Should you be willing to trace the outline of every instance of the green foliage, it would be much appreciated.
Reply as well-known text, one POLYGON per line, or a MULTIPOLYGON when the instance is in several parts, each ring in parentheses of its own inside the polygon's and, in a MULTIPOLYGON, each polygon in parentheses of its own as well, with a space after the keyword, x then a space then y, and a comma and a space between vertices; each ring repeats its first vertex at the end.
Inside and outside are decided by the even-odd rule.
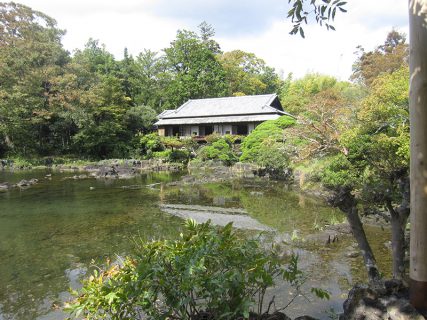
MULTIPOLYGON (((96 39, 89 39, 84 48, 75 50, 72 56, 62 48, 61 39, 65 32, 57 28, 56 21, 50 17, 23 5, 12 3, 0 3, 0 106, 0 155, 5 156, 41 157, 74 154, 95 159, 117 157, 125 157, 153 151, 140 145, 137 134, 151 131, 156 115, 165 109, 174 109, 188 99, 226 96, 229 85, 225 70, 219 59, 221 53, 219 45, 213 38, 215 32, 209 24, 201 23, 198 33, 186 30, 179 30, 175 40, 160 53, 146 50, 134 57, 125 49, 123 59, 119 61, 96 39)), ((248 78, 255 77, 263 84, 264 89, 270 92, 278 88, 278 75, 258 58, 251 57, 250 68, 241 69, 242 75, 248 78)), ((182 147, 178 141, 165 141, 165 146, 173 149, 182 147)), ((196 146, 186 143, 185 148, 192 152, 196 146)))
POLYGON ((376 78, 384 74, 390 74, 401 68, 403 65, 407 64, 409 53, 409 49, 406 43, 406 36, 393 29, 392 31, 388 33, 387 38, 383 45, 378 46, 375 50, 367 52, 360 45, 358 48, 359 57, 353 66, 353 73, 351 79, 370 87, 376 78))
POLYGON ((342 154, 338 154, 330 160, 328 165, 321 174, 321 180, 324 186, 330 189, 335 190, 340 190, 341 188, 352 189, 357 188, 359 181, 359 175, 357 171, 348 159, 342 154))
POLYGON ((358 189, 361 200, 382 205, 386 199, 400 200, 401 195, 398 186, 398 180, 409 173, 409 121, 408 98, 408 88, 409 72, 405 66, 390 74, 384 74, 378 77, 373 81, 371 91, 364 101, 357 114, 359 121, 355 127, 343 133, 339 141, 347 152, 337 155, 334 159, 323 171, 322 180, 325 186, 335 189, 341 186, 351 189, 358 189))
POLYGON ((239 161, 246 162, 252 162, 261 165, 263 164, 274 165, 276 160, 277 167, 282 167, 286 165, 288 161, 284 147, 285 134, 283 130, 294 125, 296 121, 292 118, 287 116, 283 116, 278 119, 264 122, 255 128, 244 140, 241 146, 242 154, 239 161))
POLYGON ((169 137, 161 137, 161 141, 164 146, 173 150, 175 148, 180 148, 184 146, 184 141, 177 137, 171 137, 167 136, 169 137))
POLYGON ((186 163, 188 162, 191 156, 190 152, 187 150, 173 150, 169 156, 169 162, 173 162, 186 163))
POLYGON ((221 139, 215 141, 210 145, 205 146, 200 149, 197 156, 204 161, 207 160, 219 160, 228 165, 235 163, 238 159, 235 154, 234 154, 230 143, 229 143, 223 138, 219 138, 221 139))
POLYGON ((245 136, 234 134, 227 134, 223 136, 222 136, 225 141, 231 145, 234 144, 239 141, 242 142, 244 140, 245 136))
POLYGON ((212 43, 206 39, 204 40, 198 35, 193 32, 185 30, 179 30, 175 40, 171 43, 170 47, 164 49, 165 57, 165 67, 170 71, 168 84, 165 90, 168 100, 168 107, 174 108, 180 105, 190 98, 201 98, 225 96, 225 81, 224 72, 222 67, 216 58, 216 52, 212 50, 212 43))
POLYGON ((161 138, 157 133, 149 133, 151 134, 140 135, 139 138, 139 146, 138 146, 140 149, 142 154, 146 156, 148 158, 150 158, 153 153, 154 152, 158 151, 162 151, 164 148, 161 138))
POLYGON ((280 94, 280 99, 284 109, 294 115, 297 115, 303 111, 315 95, 325 90, 333 88, 338 88, 341 92, 348 85, 337 81, 337 79, 331 76, 316 74, 306 74, 303 78, 296 80, 292 80, 292 76, 290 73, 284 84, 280 94))
POLYGON ((271 93, 275 93, 280 89, 281 82, 278 76, 275 72, 273 68, 267 66, 264 60, 257 57, 252 53, 244 52, 240 50, 229 51, 219 56, 219 60, 225 72, 225 76, 228 84, 227 95, 231 96, 264 94, 271 93))
POLYGON ((176 150, 166 149, 168 150, 154 152, 150 155, 154 158, 161 159, 165 161, 165 162, 176 163, 181 163, 185 164, 190 160, 191 156, 190 152, 187 150, 176 150))
MULTIPOLYGON (((241 317, 248 318, 250 312, 256 305, 260 314, 266 289, 274 285, 275 278, 280 276, 300 292, 300 288, 304 280, 304 276, 298 268, 298 258, 294 255, 286 268, 282 267, 276 253, 261 246, 258 239, 246 239, 233 230, 231 223, 222 228, 213 228, 209 222, 197 225, 193 220, 186 221, 185 231, 178 240, 155 241, 140 243, 135 256, 126 258, 121 265, 109 266, 104 272, 95 270, 92 276, 84 281, 82 291, 73 293, 78 297, 68 308, 76 317, 82 316, 93 319, 142 319, 142 314, 151 319, 164 319, 168 318, 191 319, 203 314, 212 319, 235 319, 241 317)), ((325 291, 318 289, 312 289, 317 296, 329 297, 325 291)))
POLYGON ((222 137, 219 133, 213 132, 215 133, 213 133, 209 135, 205 136, 205 139, 207 143, 211 144, 223 138, 222 137))
POLYGON ((152 129, 153 125, 157 118, 157 112, 149 106, 140 105, 140 106, 131 107, 126 111, 125 118, 126 116, 127 129, 133 132, 144 131, 146 132, 152 129))
POLYGON ((60 40, 65 31, 57 28, 55 19, 21 4, 0 2, 0 77, 1 81, 0 90, 0 136, 3 136, 3 144, 13 153, 27 156, 35 153, 44 154, 49 153, 55 150, 52 146, 52 142, 60 144, 64 133, 57 124, 62 121, 62 108, 50 101, 55 95, 55 84, 69 58, 67 53, 62 47, 60 40))
POLYGON ((289 167, 290 163, 289 155, 285 146, 282 142, 277 142, 273 140, 269 139, 265 139, 260 145, 258 151, 257 149, 258 154, 257 154, 255 162, 262 167, 269 169, 274 169, 283 170, 289 167))
POLYGON ((293 27, 289 34, 299 34, 303 39, 305 36, 302 24, 306 24, 310 16, 314 16, 315 20, 321 26, 325 26, 329 30, 335 30, 335 27, 331 24, 334 20, 337 12, 348 12, 344 7, 347 3, 346 1, 312 0, 288 0, 288 3, 292 3, 292 8, 288 12, 287 17, 292 19, 293 27))

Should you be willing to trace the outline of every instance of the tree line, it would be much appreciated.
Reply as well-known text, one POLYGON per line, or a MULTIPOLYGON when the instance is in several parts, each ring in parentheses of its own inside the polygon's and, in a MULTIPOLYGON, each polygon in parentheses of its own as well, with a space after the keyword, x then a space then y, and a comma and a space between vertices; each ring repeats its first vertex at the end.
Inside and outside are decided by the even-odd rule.
POLYGON ((61 40, 65 32, 58 28, 55 20, 43 13, 17 3, 0 3, 0 156, 41 157, 45 156, 66 155, 88 158, 128 157, 133 155, 136 135, 150 130, 157 114, 163 110, 176 108, 188 99, 271 93, 279 91, 283 84, 275 70, 253 54, 238 50, 223 53, 214 38, 214 29, 203 21, 198 31, 178 30, 175 38, 168 47, 159 52, 145 50, 134 57, 124 48, 124 59, 118 60, 97 40, 89 39, 83 49, 76 49, 72 54, 63 48, 61 40))

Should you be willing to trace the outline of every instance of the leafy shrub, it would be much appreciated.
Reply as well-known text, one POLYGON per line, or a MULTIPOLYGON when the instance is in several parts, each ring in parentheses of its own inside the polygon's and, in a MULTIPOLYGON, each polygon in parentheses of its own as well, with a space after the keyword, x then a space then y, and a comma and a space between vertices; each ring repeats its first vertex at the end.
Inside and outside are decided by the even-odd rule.
POLYGON ((285 129, 294 125, 295 123, 295 119, 288 116, 281 116, 281 117, 275 120, 273 120, 275 125, 280 128, 283 129, 285 129))
POLYGON ((344 188, 353 189, 357 184, 359 180, 357 173, 352 165, 348 160, 345 155, 339 154, 334 157, 331 160, 320 175, 321 181, 324 186, 332 190, 338 190, 344 188))
POLYGON ((238 140, 243 140, 244 136, 233 134, 229 134, 221 135, 218 133, 215 132, 211 134, 206 136, 205 135, 205 139, 208 143, 212 144, 212 143, 217 141, 223 139, 228 143, 232 144, 236 142, 238 140))
POLYGON ((162 151, 157 151, 152 153, 151 156, 152 158, 159 159, 163 159, 164 161, 168 161, 172 152, 171 150, 164 150, 162 151))
POLYGON ((186 150, 175 150, 171 152, 169 156, 169 162, 175 162, 186 163, 189 161, 190 157, 190 152, 186 150))
POLYGON ((151 158, 153 153, 153 152, 165 150, 160 137, 157 133, 149 133, 151 134, 140 135, 139 142, 139 147, 141 151, 141 153, 147 157, 147 158, 151 158))
POLYGON ((261 143, 259 148, 259 152, 256 156, 256 163, 262 167, 269 169, 276 169, 283 170, 288 168, 290 161, 283 143, 281 143, 268 139, 266 139, 261 143))
POLYGON ((238 160, 236 156, 235 156, 229 143, 227 143, 225 139, 221 138, 210 145, 205 146, 201 148, 198 154, 198 157, 205 161, 206 160, 219 160, 228 165, 230 165, 238 160))
MULTIPOLYGON (((108 319, 196 319, 204 316, 208 319, 236 319, 241 316, 248 318, 250 310, 256 305, 260 314, 266 289, 274 284, 274 278, 280 276, 296 288, 298 293, 304 278, 302 273, 298 268, 298 258, 293 256, 287 268, 283 267, 274 252, 265 250, 259 243, 258 239, 248 240, 239 236, 230 224, 222 228, 213 228, 209 222, 198 225, 191 220, 186 223, 185 231, 178 240, 153 241, 139 244, 136 256, 125 259, 121 266, 114 265, 101 272, 95 271, 93 275, 84 281, 80 293, 74 292, 78 297, 68 308, 76 317, 83 316, 92 319, 110 318, 108 319)), ((326 292, 316 288, 319 293, 314 292, 317 296, 329 297, 326 292)))
POLYGON ((221 139, 222 137, 219 133, 215 132, 213 133, 205 136, 205 139, 207 143, 211 144, 221 139))
POLYGON ((171 150, 169 149, 167 150, 155 152, 152 153, 152 157, 156 159, 161 159, 165 161, 165 162, 182 163, 187 163, 189 160, 191 156, 190 152, 186 150, 171 150))
POLYGON ((231 144, 235 144, 237 140, 238 141, 242 141, 244 140, 244 136, 240 135, 235 135, 227 134, 223 136, 223 138, 227 143, 231 144))
POLYGON ((160 139, 162 143, 166 148, 170 148, 173 150, 178 148, 182 148, 184 146, 184 142, 180 139, 181 138, 168 136, 169 137, 161 137, 160 139))
MULTIPOLYGON (((283 116, 278 119, 264 122, 255 128, 244 140, 241 146, 242 154, 239 161, 246 162, 252 162, 261 165, 258 161, 265 157, 264 153, 273 151, 274 147, 282 148, 284 140, 284 134, 283 129, 292 126, 296 121, 292 118, 287 116, 283 116), (283 142, 281 144, 271 142, 283 142), (266 150, 266 146, 269 146, 269 150, 266 150)), ((276 156, 281 153, 280 151, 276 152, 276 156)), ((285 162, 279 161, 280 165, 285 162)))

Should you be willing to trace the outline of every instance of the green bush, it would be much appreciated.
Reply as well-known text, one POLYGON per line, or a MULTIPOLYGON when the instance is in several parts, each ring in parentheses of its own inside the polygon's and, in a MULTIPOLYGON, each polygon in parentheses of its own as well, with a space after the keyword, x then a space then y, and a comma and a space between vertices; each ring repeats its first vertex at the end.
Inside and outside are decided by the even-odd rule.
POLYGON ((215 132, 213 133, 205 136, 205 139, 207 143, 211 144, 221 139, 222 137, 219 133, 215 132))
POLYGON ((219 160, 228 165, 235 163, 238 159, 234 153, 233 153, 231 145, 227 143, 225 139, 222 138, 212 143, 212 145, 208 145, 203 147, 199 150, 198 157, 204 161, 207 160, 219 160))
POLYGON ((177 137, 173 137, 169 136, 167 137, 162 137, 160 138, 161 142, 166 148, 170 148, 173 150, 178 148, 182 148, 184 145, 184 141, 177 137))
MULTIPOLYGON (((196 319, 202 317, 209 319, 236 319, 240 317, 248 318, 250 310, 257 306, 260 314, 266 289, 274 284, 274 278, 280 276, 296 288, 297 295, 304 278, 298 267, 298 259, 294 256, 287 268, 282 267, 276 253, 267 250, 259 244, 259 239, 249 240, 239 236, 230 223, 222 228, 213 228, 209 222, 198 225, 192 220, 186 222, 185 231, 178 240, 153 241, 139 244, 136 256, 126 258, 121 265, 114 265, 101 272, 94 271, 93 275, 84 281, 80 293, 74 292, 77 298, 68 308, 75 317, 83 316, 92 319, 175 319, 196 319)), ((321 290, 319 296, 328 297, 327 293, 321 290)))
POLYGON ((283 170, 289 167, 290 161, 284 145, 283 143, 274 141, 269 139, 266 139, 260 144, 259 149, 259 153, 256 155, 255 162, 263 168, 283 170))
MULTIPOLYGON (((285 138, 283 130, 295 124, 295 120, 292 118, 287 116, 283 116, 278 119, 264 122, 255 128, 243 141, 241 147, 242 154, 239 161, 246 162, 250 162, 262 165, 259 161, 267 156, 265 152, 274 152, 277 158, 280 159, 280 154, 282 154, 284 138, 285 138), (275 147, 279 148, 279 150, 275 151, 275 147)), ((284 159, 279 161, 280 166, 284 163, 288 161, 286 155, 284 159)))
POLYGON ((169 162, 175 162, 186 163, 189 161, 190 157, 190 152, 187 150, 175 150, 171 152, 169 156, 169 162))
POLYGON ((151 156, 152 158, 157 159, 161 159, 165 161, 168 161, 172 152, 171 150, 164 150, 162 151, 157 151, 152 153, 151 156))
POLYGON ((342 154, 339 154, 334 157, 329 162, 320 175, 321 183, 326 187, 332 190, 338 190, 344 188, 352 189, 356 187, 358 183, 359 179, 357 172, 353 166, 348 160, 346 156, 342 154))
POLYGON ((152 153, 152 157, 156 159, 161 159, 165 161, 165 162, 182 163, 187 163, 189 160, 191 156, 190 152, 187 150, 171 150, 169 149, 167 150, 155 152, 152 153))
POLYGON ((227 134, 223 136, 223 138, 227 143, 231 144, 235 144, 238 140, 242 141, 244 140, 244 136, 240 135, 237 135, 227 134))
POLYGON ((164 146, 162 143, 160 136, 156 133, 151 133, 143 135, 141 134, 139 138, 139 142, 138 147, 141 151, 142 155, 143 155, 147 158, 151 158, 153 154, 153 152, 163 151, 164 150, 164 146))

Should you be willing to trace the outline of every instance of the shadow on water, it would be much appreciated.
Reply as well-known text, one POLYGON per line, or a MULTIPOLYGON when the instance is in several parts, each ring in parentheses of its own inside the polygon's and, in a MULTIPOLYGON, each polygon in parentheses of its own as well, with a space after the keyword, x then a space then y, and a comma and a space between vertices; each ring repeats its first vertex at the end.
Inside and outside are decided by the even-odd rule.
MULTIPOLYGON (((365 281, 361 258, 347 258, 345 254, 354 243, 351 237, 344 237, 334 246, 313 245, 303 240, 323 226, 344 220, 341 214, 316 200, 296 193, 279 183, 254 181, 255 180, 197 186, 167 186, 167 182, 179 179, 180 174, 160 173, 143 175, 130 180, 63 179, 75 175, 71 173, 48 172, 42 171, 0 173, 0 182, 7 181, 15 183, 21 179, 38 178, 40 183, 24 190, 17 188, 0 194, 0 319, 59 319, 67 317, 59 307, 69 298, 68 287, 78 288, 80 279, 92 265, 92 260, 101 265, 105 259, 132 252, 134 238, 173 238, 180 234, 182 219, 161 210, 159 204, 192 205, 242 209, 259 224, 278 231, 272 235, 265 235, 267 241, 284 240, 283 251, 296 250, 300 256, 303 268, 311 274, 307 286, 319 286, 332 291, 332 300, 328 302, 316 302, 308 306, 306 301, 300 299, 289 312, 294 315, 308 314, 328 319, 324 311, 331 307, 340 310, 346 292, 355 281, 365 281)), ((375 248, 383 258, 389 254, 383 244, 389 237, 388 233, 374 229, 367 233, 377 233, 375 248)), ((288 298, 288 288, 282 283, 268 294, 276 296, 277 306, 288 298)))

